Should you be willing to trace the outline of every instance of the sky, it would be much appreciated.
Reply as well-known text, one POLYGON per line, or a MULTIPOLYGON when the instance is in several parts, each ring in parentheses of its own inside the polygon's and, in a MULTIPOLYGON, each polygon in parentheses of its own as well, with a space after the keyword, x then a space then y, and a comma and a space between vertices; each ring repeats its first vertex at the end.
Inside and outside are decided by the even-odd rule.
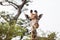
MULTIPOLYGON (((28 11, 23 12, 21 15, 21 18, 25 18, 23 17, 25 12, 25 13, 29 15, 29 12, 32 9, 32 10, 37 10, 38 11, 38 14, 43 14, 43 15, 40 21, 39 21, 39 24, 40 25, 38 29, 38 32, 40 28, 42 30, 46 32, 51 31, 51 32, 60 32, 60 0, 32 0, 33 2, 29 4, 29 6, 25 8, 28 8, 28 11)), ((17 10, 15 10, 12 6, 8 6, 8 7, 6 6, 6 7, 3 6, 3 7, 0 5, 0 11, 5 10, 5 11, 9 11, 10 13, 15 13, 15 11, 17 11, 17 10)), ((16 13, 17 13, 17 12, 16 13)))
POLYGON ((29 9, 37 10, 39 15, 40 14, 42 13, 43 15, 40 21, 39 20, 40 27, 38 27, 45 31, 49 31, 60 32, 60 17, 59 19, 60 15, 60 10, 59 12, 60 8, 60 0, 37 0, 39 1, 35 0, 34 1, 29 7, 29 9))

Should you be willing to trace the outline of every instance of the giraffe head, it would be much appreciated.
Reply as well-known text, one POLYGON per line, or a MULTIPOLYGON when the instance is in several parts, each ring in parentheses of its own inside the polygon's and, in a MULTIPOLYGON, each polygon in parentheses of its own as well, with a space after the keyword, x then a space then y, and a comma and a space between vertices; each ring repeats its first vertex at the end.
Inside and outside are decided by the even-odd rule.
POLYGON ((41 18, 43 14, 41 14, 38 16, 37 12, 38 14, 37 10, 34 10, 34 14, 32 9, 31 11, 30 9, 30 16, 29 16, 26 14, 25 13, 26 18, 30 20, 31 22, 31 26, 35 27, 33 28, 38 28, 39 26, 38 22, 41 18))

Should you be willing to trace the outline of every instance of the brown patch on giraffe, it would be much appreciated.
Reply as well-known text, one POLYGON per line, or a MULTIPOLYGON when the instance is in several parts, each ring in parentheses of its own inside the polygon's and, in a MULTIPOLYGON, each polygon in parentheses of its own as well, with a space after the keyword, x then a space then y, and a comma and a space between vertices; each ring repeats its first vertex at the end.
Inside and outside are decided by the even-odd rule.
POLYGON ((37 24, 36 22, 34 25, 35 28, 38 28, 39 26, 38 22, 37 24))

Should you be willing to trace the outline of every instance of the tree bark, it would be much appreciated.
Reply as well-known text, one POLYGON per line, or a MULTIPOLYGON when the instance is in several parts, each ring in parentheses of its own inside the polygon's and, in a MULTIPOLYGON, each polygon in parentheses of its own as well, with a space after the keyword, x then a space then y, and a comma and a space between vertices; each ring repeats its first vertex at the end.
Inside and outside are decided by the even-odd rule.
POLYGON ((17 20, 21 13, 21 11, 24 6, 27 2, 27 0, 24 0, 22 4, 20 6, 19 4, 18 12, 15 16, 14 19, 17 20))

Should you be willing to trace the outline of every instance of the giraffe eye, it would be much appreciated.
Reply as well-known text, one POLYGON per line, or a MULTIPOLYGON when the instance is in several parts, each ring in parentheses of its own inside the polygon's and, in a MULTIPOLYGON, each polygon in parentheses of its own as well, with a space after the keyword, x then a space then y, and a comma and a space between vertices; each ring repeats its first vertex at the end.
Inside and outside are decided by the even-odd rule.
POLYGON ((32 20, 31 18, 30 21, 32 20))

